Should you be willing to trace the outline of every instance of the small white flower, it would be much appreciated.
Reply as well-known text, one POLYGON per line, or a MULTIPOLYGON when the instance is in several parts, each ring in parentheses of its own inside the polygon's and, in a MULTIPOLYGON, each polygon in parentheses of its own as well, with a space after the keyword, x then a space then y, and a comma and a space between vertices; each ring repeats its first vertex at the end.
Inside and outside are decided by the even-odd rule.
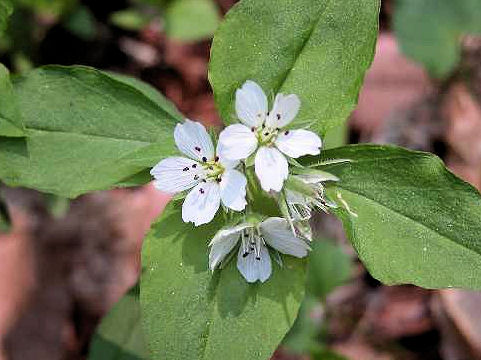
POLYGON ((264 282, 270 277, 272 270, 270 257, 267 245, 275 249, 281 253, 301 258, 306 256, 310 248, 304 241, 294 236, 290 230, 288 222, 284 218, 272 217, 258 224, 248 223, 243 223, 231 228, 220 230, 214 237, 210 243, 211 250, 209 256, 209 267, 213 272, 240 241, 237 260, 237 267, 247 282, 252 283, 258 281, 264 282))
POLYGON ((254 82, 249 80, 236 92, 236 113, 242 124, 236 124, 229 126, 219 135, 219 153, 226 158, 234 160, 246 159, 257 150, 255 157, 255 172, 264 191, 281 191, 284 182, 288 176, 288 163, 286 157, 297 158, 304 155, 318 155, 323 141, 313 132, 302 129, 290 130, 284 129, 296 116, 300 107, 300 99, 294 94, 289 95, 277 94, 272 110, 268 113, 268 103, 266 95, 260 86, 254 82))
POLYGON ((241 211, 246 207, 246 177, 235 168, 239 163, 221 158, 215 155, 213 143, 204 126, 199 123, 186 119, 185 123, 176 125, 174 133, 175 142, 180 151, 189 157, 169 157, 159 162, 150 172, 155 179, 156 188, 167 193, 173 194, 193 188, 186 197, 182 207, 182 217, 184 222, 192 222, 197 226, 210 222, 214 217, 221 203, 232 210, 241 211))

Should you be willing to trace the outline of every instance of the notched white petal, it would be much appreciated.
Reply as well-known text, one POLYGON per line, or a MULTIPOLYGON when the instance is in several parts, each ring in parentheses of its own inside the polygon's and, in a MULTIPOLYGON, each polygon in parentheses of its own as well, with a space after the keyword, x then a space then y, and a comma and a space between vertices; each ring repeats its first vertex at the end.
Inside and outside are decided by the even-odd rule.
POLYGON ((281 253, 294 256, 300 258, 305 257, 310 249, 310 248, 305 242, 293 235, 288 222, 285 219, 276 217, 271 217, 261 223, 260 228, 266 242, 281 253))
POLYGON ((218 145, 218 153, 220 157, 229 160, 238 160, 245 159, 255 151, 258 142, 254 132, 249 128, 241 124, 235 124, 229 126, 220 133, 218 145))
POLYGON ((297 95, 293 94, 288 95, 284 95, 280 93, 276 95, 273 107, 266 120, 266 126, 273 128, 281 128, 289 124, 297 115, 301 104, 300 100, 297 95))
POLYGON ((233 210, 238 211, 242 211, 245 207, 247 203, 245 198, 246 196, 246 188, 247 182, 246 178, 243 174, 236 170, 226 170, 222 176, 220 184, 220 194, 222 203, 227 207, 233 210))
POLYGON ((266 247, 262 246, 260 250, 260 259, 257 259, 255 253, 251 252, 245 257, 241 246, 239 249, 237 263, 237 267, 240 272, 247 282, 253 283, 259 280, 264 283, 270 276, 272 271, 271 261, 269 253, 266 247))
POLYGON ((237 116, 242 122, 250 127, 256 127, 261 125, 265 120, 268 109, 267 97, 261 87, 253 81, 249 80, 244 83, 242 87, 236 91, 236 100, 235 105, 237 116))
POLYGON ((159 162, 149 173, 155 178, 154 186, 158 189, 167 193, 174 194, 191 188, 198 184, 203 175, 203 171, 200 165, 194 160, 181 157, 169 157, 159 162))
POLYGON ((211 161, 214 157, 214 147, 211 139, 205 128, 202 124, 186 119, 184 123, 177 124, 174 133, 174 137, 176 144, 180 151, 190 158, 200 161, 211 161))
POLYGON ((285 157, 276 148, 270 147, 261 147, 257 152, 255 159, 255 171, 263 190, 267 192, 271 190, 279 192, 282 189, 284 181, 288 178, 288 163, 285 157))
POLYGON ((210 182, 201 182, 191 190, 185 199, 182 208, 182 218, 184 222, 193 222, 195 226, 197 226, 208 223, 213 219, 220 205, 220 192, 219 185, 215 182, 208 181, 210 182))
POLYGON ((276 145, 279 150, 290 157, 295 158, 306 155, 319 155, 322 142, 319 136, 313 132, 301 129, 299 130, 290 130, 282 131, 278 136, 275 142, 276 145))

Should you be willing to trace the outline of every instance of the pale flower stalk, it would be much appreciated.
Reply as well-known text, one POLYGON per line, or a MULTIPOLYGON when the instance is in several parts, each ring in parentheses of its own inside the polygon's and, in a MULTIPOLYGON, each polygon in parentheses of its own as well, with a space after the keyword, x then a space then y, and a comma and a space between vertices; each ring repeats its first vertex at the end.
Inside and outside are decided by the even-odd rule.
POLYGON ((155 179, 156 188, 167 193, 173 194, 192 189, 185 198, 182 208, 182 217, 184 222, 192 222, 197 226, 208 223, 213 219, 221 204, 230 209, 241 212, 247 204, 245 199, 247 181, 244 175, 235 168, 239 162, 228 160, 222 157, 216 156, 213 143, 204 126, 199 123, 186 119, 184 123, 176 126, 174 136, 177 147, 186 157, 170 157, 161 161, 151 170, 151 174, 155 179))
POLYGON ((209 266, 213 272, 234 248, 239 244, 237 260, 237 268, 248 283, 253 283, 257 281, 265 282, 271 276, 272 270, 272 266, 268 248, 269 246, 284 254, 294 256, 300 258, 307 256, 310 247, 302 240, 293 235, 286 220, 282 218, 275 217, 271 217, 259 223, 252 223, 246 222, 230 228, 219 230, 210 243, 209 266))
POLYGON ((272 191, 280 192, 288 175, 288 158, 296 158, 306 155, 316 155, 320 153, 322 142, 318 135, 313 132, 303 129, 292 130, 286 128, 295 118, 300 108, 300 101, 296 94, 289 95, 277 94, 275 98, 272 110, 268 112, 268 103, 266 95, 260 86, 254 82, 249 80, 236 92, 236 112, 241 124, 230 125, 221 132, 219 139, 219 155, 231 160, 243 160, 255 153, 255 172, 264 191, 272 191))

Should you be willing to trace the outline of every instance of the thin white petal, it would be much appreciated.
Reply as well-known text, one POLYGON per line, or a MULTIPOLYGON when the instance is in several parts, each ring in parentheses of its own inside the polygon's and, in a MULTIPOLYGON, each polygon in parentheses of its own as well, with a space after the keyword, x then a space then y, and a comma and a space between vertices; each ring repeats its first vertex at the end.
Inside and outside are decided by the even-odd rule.
POLYGON ((218 153, 220 157, 230 160, 236 160, 245 159, 255 151, 258 142, 255 133, 251 131, 251 129, 241 124, 235 124, 229 126, 221 132, 219 138, 218 153))
POLYGON ((281 128, 289 124, 296 116, 300 108, 300 99, 294 94, 289 95, 277 94, 274 103, 272 110, 266 120, 266 126, 273 128, 281 128))
POLYGON ((238 211, 242 211, 245 207, 247 203, 245 198, 246 194, 246 188, 247 182, 246 178, 243 174, 236 170, 226 170, 222 176, 220 184, 220 194, 222 203, 227 207, 234 210, 238 211))
POLYGON ((202 182, 192 189, 185 199, 182 208, 182 217, 184 222, 193 222, 195 226, 197 226, 208 223, 213 219, 220 205, 220 192, 219 185, 215 182, 202 182))
POLYGON ((261 87, 255 82, 247 80, 241 88, 236 91, 236 102, 235 104, 237 116, 242 122, 250 127, 255 127, 259 126, 264 122, 268 109, 267 97, 261 87))
POLYGON ((174 136, 176 144, 180 151, 190 158, 200 161, 204 158, 209 161, 214 158, 214 147, 211 139, 205 128, 202 124, 186 119, 184 123, 180 124, 177 124, 174 132, 174 136))
POLYGON ((250 226, 250 224, 242 224, 232 228, 223 229, 218 231, 212 240, 209 245, 211 248, 209 256, 209 268, 213 271, 232 250, 237 243, 241 234, 242 230, 250 226))
POLYGON ((295 158, 306 155, 316 155, 320 153, 320 149, 322 145, 322 142, 319 136, 313 132, 301 129, 297 130, 284 131, 279 134, 275 142, 276 145, 279 150, 290 157, 295 158))
POLYGON ((260 228, 265 240, 268 244, 282 253, 301 258, 306 256, 310 247, 305 242, 294 236, 290 228, 289 224, 286 219, 275 217, 271 217, 261 223, 260 228))
POLYGON ((264 283, 270 276, 272 271, 270 255, 266 247, 261 245, 260 260, 256 259, 256 256, 254 252, 249 253, 247 256, 243 257, 243 251, 242 247, 239 248, 237 264, 237 268, 246 280, 248 283, 253 283, 259 280, 264 283))
POLYGON ((191 188, 198 184, 203 175, 203 168, 194 160, 181 157, 169 157, 159 162, 149 173, 155 178, 155 187, 162 191, 172 194, 186 190, 191 188))
POLYGON ((288 176, 288 163, 286 159, 276 148, 268 147, 261 147, 257 152, 255 159, 255 171, 257 176, 260 181, 261 186, 264 191, 268 191, 273 190, 278 192, 281 191, 284 181, 288 176))

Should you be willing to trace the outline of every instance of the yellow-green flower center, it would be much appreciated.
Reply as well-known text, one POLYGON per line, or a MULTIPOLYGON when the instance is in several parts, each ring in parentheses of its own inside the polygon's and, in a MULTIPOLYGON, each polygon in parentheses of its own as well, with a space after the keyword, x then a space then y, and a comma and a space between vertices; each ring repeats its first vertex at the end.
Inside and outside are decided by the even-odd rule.
POLYGON ((263 125, 263 126, 258 128, 256 134, 257 139, 260 145, 263 146, 268 146, 272 145, 275 141, 277 137, 279 130, 278 128, 270 128, 263 125))

